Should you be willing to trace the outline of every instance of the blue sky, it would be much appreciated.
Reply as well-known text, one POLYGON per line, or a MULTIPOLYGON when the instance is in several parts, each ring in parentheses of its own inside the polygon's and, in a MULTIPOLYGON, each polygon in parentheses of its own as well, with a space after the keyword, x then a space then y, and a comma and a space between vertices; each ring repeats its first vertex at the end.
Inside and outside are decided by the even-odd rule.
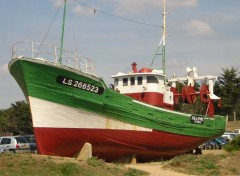
MULTIPOLYGON (((161 28, 131 22, 113 17, 102 12, 109 13, 121 17, 155 25, 162 25, 162 0, 93 0, 68 0, 66 21, 64 49, 74 51, 77 45, 78 52, 83 55, 94 59, 95 63, 95 72, 98 76, 103 77, 107 84, 111 83, 111 76, 119 72, 127 72, 131 69, 130 64, 134 61, 138 63, 138 68, 149 66, 151 62, 161 37, 162 32, 161 28), (98 10, 94 14, 92 9, 82 5, 83 3, 98 10)), ((229 68, 234 67, 240 71, 240 0, 166 0, 169 13, 167 17, 167 31, 169 35, 166 45, 167 67, 167 77, 170 78, 174 72, 177 76, 183 76, 187 66, 191 67, 196 66, 200 75, 210 74, 219 76, 222 72, 221 68, 229 68)), ((8 71, 8 63, 11 58, 11 48, 13 44, 19 41, 31 41, 42 42, 43 39, 56 13, 61 0, 2 0, 0 8, 0 77, 0 109, 9 108, 11 103, 25 99, 22 92, 17 84, 8 71)), ((59 12, 44 42, 53 45, 60 46, 61 24, 62 20, 63 6, 59 12)))

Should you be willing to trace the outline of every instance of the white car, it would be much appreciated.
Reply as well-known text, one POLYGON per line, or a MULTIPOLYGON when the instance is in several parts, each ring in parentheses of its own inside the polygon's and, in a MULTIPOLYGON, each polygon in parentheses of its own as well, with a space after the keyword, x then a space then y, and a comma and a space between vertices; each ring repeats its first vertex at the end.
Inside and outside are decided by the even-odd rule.
POLYGON ((222 138, 226 139, 227 142, 232 141, 234 137, 230 134, 225 134, 225 133, 220 137, 224 137, 222 138))
POLYGON ((238 135, 240 135, 240 129, 235 129, 234 132, 235 133, 238 135))
POLYGON ((225 132, 224 135, 230 135, 233 139, 238 136, 237 135, 237 134, 233 132, 225 132))
POLYGON ((18 152, 30 152, 30 146, 26 139, 24 137, 18 136, 3 136, 5 137, 0 137, 0 147, 4 152, 7 151, 15 153, 18 152))

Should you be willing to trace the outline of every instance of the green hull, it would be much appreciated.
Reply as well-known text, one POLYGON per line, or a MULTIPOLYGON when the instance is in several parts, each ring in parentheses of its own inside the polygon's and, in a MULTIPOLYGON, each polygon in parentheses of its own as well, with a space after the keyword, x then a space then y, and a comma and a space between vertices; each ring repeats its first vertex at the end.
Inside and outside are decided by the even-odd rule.
POLYGON ((22 58, 12 60, 9 65, 9 70, 20 86, 26 97, 30 96, 75 108, 81 109, 85 111, 111 118, 122 122, 131 124, 160 131, 182 135, 205 138, 210 139, 223 134, 225 130, 226 124, 225 118, 220 116, 216 116, 212 118, 201 116, 203 120, 201 124, 194 123, 190 120, 192 116, 191 114, 186 114, 167 110, 155 107, 136 101, 129 97, 120 94, 107 87, 102 79, 73 69, 69 67, 59 65, 35 59, 22 58), (74 87, 73 83, 67 82, 70 80, 86 83, 84 89, 79 84, 74 87))

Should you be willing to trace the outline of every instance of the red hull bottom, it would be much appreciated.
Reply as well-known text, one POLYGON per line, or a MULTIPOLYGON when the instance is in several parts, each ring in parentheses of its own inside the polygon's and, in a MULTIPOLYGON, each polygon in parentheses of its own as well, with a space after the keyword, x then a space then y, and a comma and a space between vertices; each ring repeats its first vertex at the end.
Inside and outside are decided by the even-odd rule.
POLYGON ((138 160, 142 161, 158 159, 161 157, 169 157, 188 152, 196 147, 205 141, 206 141, 206 138, 202 138, 175 134, 157 131, 150 132, 138 131, 119 130, 87 129, 79 129, 73 128, 69 129, 63 128, 34 128, 36 138, 39 152, 42 154, 59 156, 72 157, 78 153, 81 149, 85 142, 92 143, 93 155, 103 159, 109 161, 117 159, 134 154, 136 155, 138 160))

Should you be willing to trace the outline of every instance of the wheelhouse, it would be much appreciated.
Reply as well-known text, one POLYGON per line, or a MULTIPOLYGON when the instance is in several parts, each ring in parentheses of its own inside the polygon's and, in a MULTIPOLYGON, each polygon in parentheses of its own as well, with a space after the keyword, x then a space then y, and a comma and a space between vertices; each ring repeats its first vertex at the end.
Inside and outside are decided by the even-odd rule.
POLYGON ((114 90, 120 93, 131 97, 139 101, 140 101, 156 106, 165 107, 169 109, 173 109, 173 94, 170 90, 170 87, 166 86, 165 83, 165 75, 164 75, 162 70, 151 69, 147 68, 142 68, 142 69, 138 71, 134 62, 132 65, 132 71, 127 74, 121 73, 121 72, 111 77, 114 79, 114 90))

